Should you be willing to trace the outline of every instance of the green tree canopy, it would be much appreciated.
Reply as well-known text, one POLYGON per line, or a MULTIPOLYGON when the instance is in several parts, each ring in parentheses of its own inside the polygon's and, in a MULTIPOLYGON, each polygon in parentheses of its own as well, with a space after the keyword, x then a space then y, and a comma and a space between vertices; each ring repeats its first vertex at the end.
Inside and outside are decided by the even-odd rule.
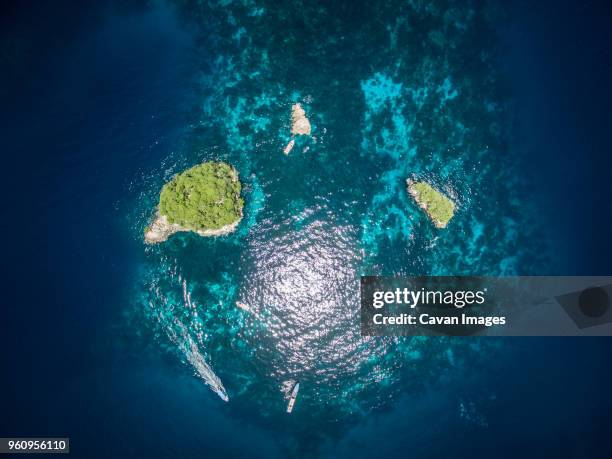
POLYGON ((443 228, 446 226, 454 214, 455 206, 451 200, 426 182, 412 182, 409 186, 415 191, 417 196, 416 199, 418 202, 425 210, 438 227, 443 228))
POLYGON ((240 196, 241 186, 237 171, 231 166, 223 162, 214 162, 210 161, 193 167, 179 174, 163 186, 160 196, 159 209, 160 213, 166 216, 171 223, 176 223, 184 227, 194 230, 214 230, 236 222, 241 218, 244 201, 240 196))

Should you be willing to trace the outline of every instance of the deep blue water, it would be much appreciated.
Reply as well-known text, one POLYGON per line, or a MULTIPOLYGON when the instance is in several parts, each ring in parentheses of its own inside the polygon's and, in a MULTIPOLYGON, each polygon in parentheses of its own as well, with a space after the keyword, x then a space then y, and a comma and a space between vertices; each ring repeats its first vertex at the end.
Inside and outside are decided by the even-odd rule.
POLYGON ((248 2, 197 6, 188 2, 78 5, 52 2, 3 5, 0 41, 2 155, 6 195, 2 225, 4 249, 1 333, 0 436, 70 436, 72 453, 78 457, 177 457, 388 456, 607 457, 612 400, 608 387, 610 343, 605 339, 421 340, 366 340, 359 337, 357 283, 359 274, 610 274, 610 179, 610 12, 604 3, 520 2, 509 8, 503 5, 404 2, 357 6, 354 2, 278 4, 248 2), (150 220, 161 185, 175 173, 206 159, 223 159, 237 166, 244 184, 245 218, 235 234, 214 241, 183 233, 154 248, 142 244, 142 230, 150 220), (408 176, 428 178, 455 198, 459 209, 447 231, 437 233, 406 196, 403 183, 408 176), (313 139, 299 141, 293 153, 284 157, 290 105, 301 101, 313 123, 313 139), (222 379, 231 400, 225 405, 202 381, 202 360, 222 379), (294 414, 285 416, 284 389, 296 379, 302 387, 294 414), (246 302, 258 313, 256 318, 233 306, 236 300, 246 302))

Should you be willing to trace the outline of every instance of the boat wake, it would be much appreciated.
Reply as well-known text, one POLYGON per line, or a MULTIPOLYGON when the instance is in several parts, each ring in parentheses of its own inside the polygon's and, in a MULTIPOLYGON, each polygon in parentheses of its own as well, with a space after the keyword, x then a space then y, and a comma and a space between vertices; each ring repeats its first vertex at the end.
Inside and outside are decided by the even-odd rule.
POLYGON ((177 319, 174 322, 179 331, 178 333, 173 327, 167 327, 168 336, 194 368, 198 376, 224 401, 228 402, 229 398, 225 389, 220 379, 206 362, 204 357, 200 351, 197 345, 188 332, 184 325, 177 319))

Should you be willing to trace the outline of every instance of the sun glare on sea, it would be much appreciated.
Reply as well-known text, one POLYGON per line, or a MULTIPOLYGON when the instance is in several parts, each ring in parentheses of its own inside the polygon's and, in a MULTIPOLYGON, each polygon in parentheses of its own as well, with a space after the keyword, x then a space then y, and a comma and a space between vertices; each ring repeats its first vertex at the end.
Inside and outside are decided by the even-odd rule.
POLYGON ((251 259, 253 263, 241 289, 241 294, 266 322, 267 333, 273 338, 275 356, 266 355, 265 359, 275 361, 275 372, 280 374, 315 370, 320 365, 333 362, 344 354, 343 350, 352 347, 354 325, 352 321, 358 313, 355 290, 359 286, 356 267, 358 260, 354 230, 349 227, 336 227, 317 221, 298 231, 285 232, 262 243, 255 241, 251 248, 251 259), (338 336, 343 334, 346 338, 346 344, 338 336))

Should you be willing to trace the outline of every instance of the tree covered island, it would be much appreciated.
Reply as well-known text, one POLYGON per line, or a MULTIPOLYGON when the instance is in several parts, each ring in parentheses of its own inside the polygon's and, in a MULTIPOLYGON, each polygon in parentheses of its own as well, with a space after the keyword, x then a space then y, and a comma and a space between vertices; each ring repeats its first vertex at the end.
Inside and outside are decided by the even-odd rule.
POLYGON ((433 223, 438 228, 445 228, 454 215, 455 205, 450 199, 427 183, 415 181, 408 179, 407 181, 408 191, 420 208, 423 209, 433 223))
POLYGON ((240 195, 241 187, 237 171, 227 163, 210 161, 193 167, 177 175, 162 187, 155 221, 145 229, 145 242, 153 244, 163 242, 174 233, 182 231, 192 231, 202 236, 217 236, 227 234, 235 230, 242 218, 244 202, 240 195))

